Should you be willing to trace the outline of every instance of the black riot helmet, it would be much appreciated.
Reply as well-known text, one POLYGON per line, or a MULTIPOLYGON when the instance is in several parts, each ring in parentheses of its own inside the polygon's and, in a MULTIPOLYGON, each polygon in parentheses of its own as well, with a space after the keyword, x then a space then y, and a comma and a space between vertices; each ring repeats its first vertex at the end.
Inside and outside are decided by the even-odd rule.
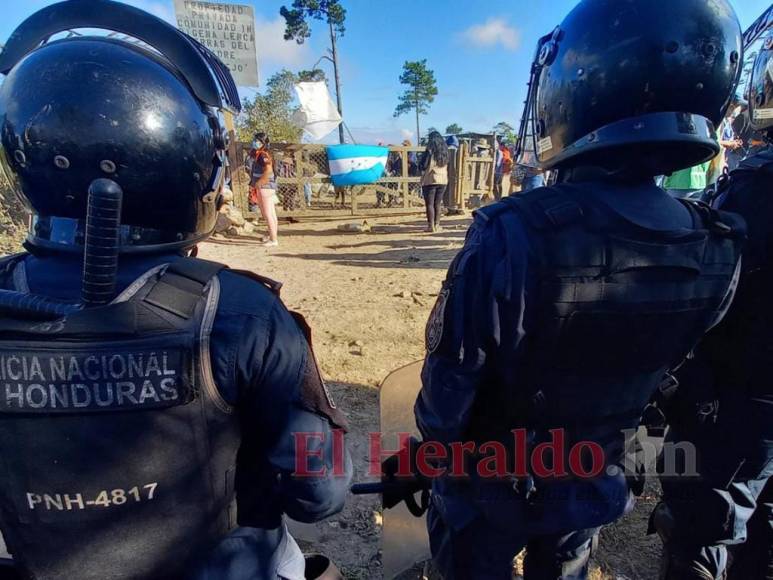
POLYGON ((534 61, 520 133, 519 153, 536 154, 536 165, 546 169, 566 167, 587 162, 636 166, 649 175, 664 174, 703 162, 719 152, 715 128, 722 119, 739 78, 742 59, 741 28, 729 0, 582 0, 552 33, 540 39, 534 61))
POLYGON ((773 126, 773 36, 767 36, 755 60, 749 83, 749 117, 752 128, 759 131, 768 130, 773 126))
POLYGON ((133 7, 108 0, 71 0, 47 7, 25 20, 12 34, 0 56, 0 73, 7 75, 0 89, 0 163, 23 201, 33 214, 28 243, 31 247, 80 251, 84 241, 89 187, 100 180, 110 180, 122 194, 119 242, 122 253, 189 247, 210 234, 215 225, 225 167, 226 135, 222 115, 224 110, 239 111, 238 93, 230 73, 213 53, 166 22, 133 7), (73 36, 51 41, 60 32, 84 28, 113 31, 109 36, 73 36))

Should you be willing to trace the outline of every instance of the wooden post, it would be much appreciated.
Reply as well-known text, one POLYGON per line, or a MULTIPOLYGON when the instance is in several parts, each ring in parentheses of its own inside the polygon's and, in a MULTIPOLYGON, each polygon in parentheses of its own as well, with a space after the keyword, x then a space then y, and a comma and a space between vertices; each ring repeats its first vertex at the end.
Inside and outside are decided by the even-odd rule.
MULTIPOLYGON (((458 207, 456 196, 458 177, 458 148, 453 150, 453 158, 449 158, 449 178, 446 195, 447 199, 448 208, 454 208, 458 207), (451 167, 453 167, 453 171, 451 171, 451 167)), ((452 151, 450 148, 449 153, 450 155, 452 151)))
POLYGON ((401 167, 401 176, 404 180, 400 185, 400 189, 403 189, 404 207, 406 209, 410 207, 410 185, 407 180, 409 173, 409 149, 403 148, 400 153, 402 162, 401 167))
POLYGON ((305 207, 304 188, 303 163, 303 149, 299 149, 293 153, 294 160, 296 184, 298 192, 298 198, 303 207, 305 207))
POLYGON ((234 194, 234 200, 236 207, 244 211, 245 207, 242 207, 241 198, 242 191, 241 182, 243 171, 241 160, 238 160, 238 154, 235 134, 231 132, 229 145, 227 154, 228 156, 229 170, 231 181, 231 188, 234 194))
POLYGON ((460 152, 459 156, 460 162, 459 176, 458 183, 459 181, 458 192, 461 208, 465 208, 465 185, 468 176, 468 172, 467 155, 468 152, 467 141, 460 142, 460 152))
POLYGON ((234 191, 234 198, 237 206, 244 212, 249 212, 249 183, 252 177, 246 173, 244 167, 245 158, 249 151, 249 147, 240 142, 235 144, 235 158, 236 166, 232 168, 232 173, 235 169, 237 175, 238 191, 234 191), (244 151, 247 147, 247 152, 244 151))

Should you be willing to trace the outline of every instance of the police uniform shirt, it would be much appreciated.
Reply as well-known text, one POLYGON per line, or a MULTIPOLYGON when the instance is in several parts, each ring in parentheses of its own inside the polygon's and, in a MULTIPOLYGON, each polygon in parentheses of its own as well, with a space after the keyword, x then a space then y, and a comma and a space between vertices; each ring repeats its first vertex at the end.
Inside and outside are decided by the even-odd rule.
MULTIPOLYGON (((237 495, 240 525, 270 529, 280 526, 282 513, 300 521, 317 521, 342 509, 352 472, 350 459, 346 454, 345 477, 333 477, 333 422, 343 423, 339 410, 332 411, 336 418, 332 420, 314 406, 307 392, 320 386, 306 384, 311 380, 308 368, 316 366, 304 333, 279 298, 263 285, 242 275, 224 270, 218 275, 221 287, 220 298, 210 338, 210 355, 214 380, 223 399, 238 411, 243 437, 237 472, 237 495), (297 478, 290 476, 296 469, 295 432, 318 433, 325 438, 320 457, 309 457, 308 468, 314 471, 326 466, 328 476, 297 478)), ((81 286, 82 257, 61 254, 56 256, 28 256, 0 281, 0 287, 66 300, 78 300, 81 286)), ((180 258, 176 253, 148 256, 121 256, 117 292, 122 290, 147 271, 180 258)))

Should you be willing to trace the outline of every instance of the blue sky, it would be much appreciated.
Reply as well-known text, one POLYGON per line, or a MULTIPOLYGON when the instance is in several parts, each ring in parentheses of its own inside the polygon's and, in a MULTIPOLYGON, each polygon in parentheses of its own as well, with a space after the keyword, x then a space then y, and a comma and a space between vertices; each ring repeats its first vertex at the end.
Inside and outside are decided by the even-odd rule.
MULTIPOLYGON (((401 89, 398 80, 404 61, 426 59, 436 75, 439 93, 428 115, 422 117, 422 132, 431 125, 443 130, 449 123, 458 123, 466 130, 486 131, 501 120, 516 126, 519 118, 530 64, 537 38, 553 29, 575 4, 577 0, 513 0, 509 2, 454 0, 341 0, 347 10, 346 33, 338 44, 342 65, 342 91, 345 120, 358 142, 397 142, 406 137, 415 139, 415 123, 412 115, 396 119, 392 117, 401 89)), ((301 46, 282 40, 283 23, 278 9, 292 0, 242 0, 234 3, 251 3, 255 8, 257 41, 260 75, 263 81, 282 68, 297 70, 311 67, 325 51, 329 41, 322 22, 314 26, 311 39, 301 46)), ((3 3, 4 16, 0 21, 0 39, 4 40, 21 20, 42 6, 53 3, 47 0, 25 0, 3 3)), ((769 4, 770 0, 731 0, 745 29, 769 4)), ((173 22, 173 0, 126 0, 173 22)), ((250 97, 255 90, 243 89, 242 94, 250 97)))

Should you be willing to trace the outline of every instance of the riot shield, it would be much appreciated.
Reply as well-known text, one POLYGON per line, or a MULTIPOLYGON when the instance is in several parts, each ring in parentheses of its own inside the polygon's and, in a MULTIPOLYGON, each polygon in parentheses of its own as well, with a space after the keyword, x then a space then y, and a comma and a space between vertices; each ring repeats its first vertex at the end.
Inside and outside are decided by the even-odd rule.
MULTIPOLYGON (((419 563, 430 559, 430 552, 425 517, 418 518, 412 515, 405 503, 402 502, 393 508, 384 511, 383 516, 382 545, 382 560, 384 579, 389 580, 419 563)), ((417 361, 394 371, 386 377, 381 386, 380 393, 380 414, 382 438, 382 450, 396 450, 398 446, 398 433, 408 433, 420 439, 415 422, 413 407, 421 387, 421 372, 423 361, 417 361)))

